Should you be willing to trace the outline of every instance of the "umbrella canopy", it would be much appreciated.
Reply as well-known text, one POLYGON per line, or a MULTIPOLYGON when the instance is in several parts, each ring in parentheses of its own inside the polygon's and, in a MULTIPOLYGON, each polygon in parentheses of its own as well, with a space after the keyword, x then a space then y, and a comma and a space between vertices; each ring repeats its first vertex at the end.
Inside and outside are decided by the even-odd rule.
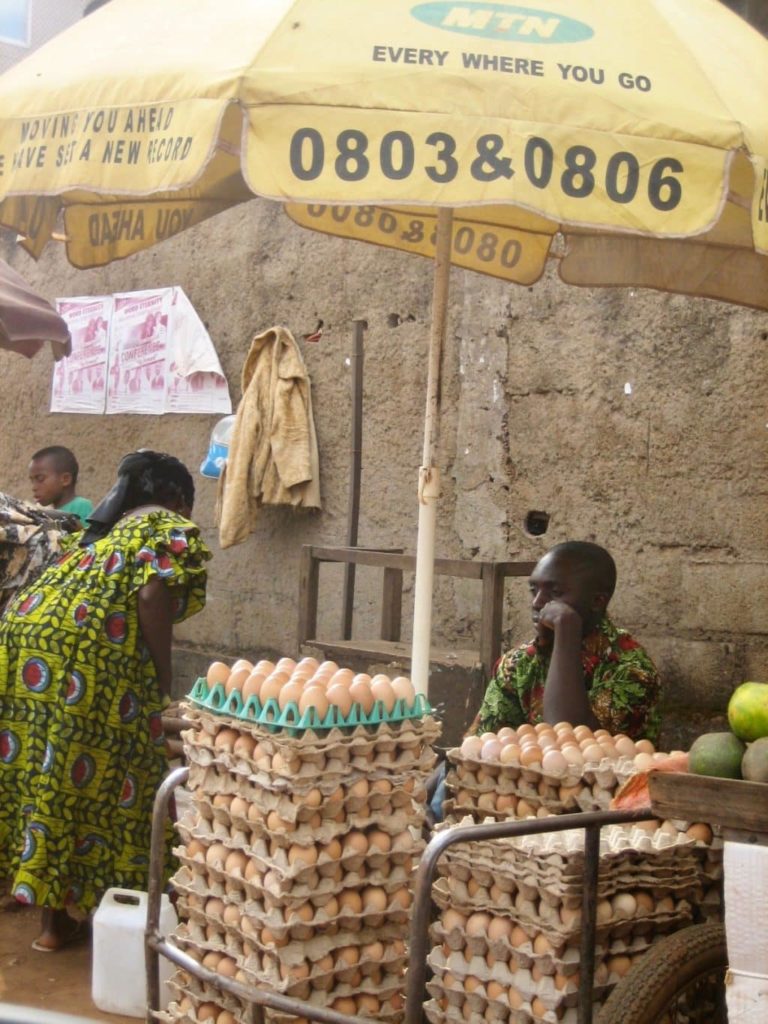
POLYGON ((39 255, 63 211, 68 257, 77 267, 100 265, 140 250, 255 194, 305 206, 291 215, 314 227, 433 255, 436 267, 421 494, 412 673, 419 689, 426 689, 437 476, 435 462, 439 362, 445 322, 448 269, 452 262, 521 282, 537 280, 551 251, 562 257, 561 273, 574 283, 648 285, 768 307, 768 42, 716 0, 646 0, 608 4, 601 0, 539 0, 531 7, 495 2, 315 0, 114 0, 0 76, 0 222, 25 235, 28 251, 39 255))
POLYGON ((33 357, 48 340, 57 360, 69 354, 71 350, 70 333, 66 323, 58 314, 48 301, 32 289, 26 281, 4 261, 0 259, 0 348, 17 352, 28 357, 33 357))

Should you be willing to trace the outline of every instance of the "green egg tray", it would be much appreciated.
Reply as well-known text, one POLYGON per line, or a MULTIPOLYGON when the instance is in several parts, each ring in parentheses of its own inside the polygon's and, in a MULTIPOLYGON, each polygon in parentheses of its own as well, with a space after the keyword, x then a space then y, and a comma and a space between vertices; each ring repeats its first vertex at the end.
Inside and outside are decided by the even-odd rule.
POLYGON ((404 700, 400 699, 395 702, 392 712, 386 713, 381 701, 376 701, 370 713, 366 714, 358 703, 353 703, 349 715, 343 716, 337 707, 331 706, 322 720, 314 708, 309 708, 301 714, 297 702, 289 702, 282 710, 274 697, 263 704, 253 696, 244 701, 240 692, 235 689, 227 696, 223 683, 218 683, 210 689, 205 678, 198 678, 187 697, 193 703, 210 711, 267 727, 272 732, 286 730, 293 735, 310 729, 317 732, 339 728, 352 728, 361 725, 375 727, 385 723, 394 723, 412 719, 419 719, 432 713, 429 703, 422 694, 417 694, 412 707, 407 707, 404 700))

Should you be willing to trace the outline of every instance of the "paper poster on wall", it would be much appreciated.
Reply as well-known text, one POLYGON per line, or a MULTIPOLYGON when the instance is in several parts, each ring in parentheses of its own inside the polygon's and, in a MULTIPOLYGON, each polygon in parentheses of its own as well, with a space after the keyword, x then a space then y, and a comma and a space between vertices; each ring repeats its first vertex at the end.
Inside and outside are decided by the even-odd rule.
POLYGON ((56 308, 69 327, 72 339, 72 350, 70 356, 54 364, 51 406, 51 412, 75 412, 91 414, 101 414, 105 412, 109 337, 113 300, 111 296, 77 297, 57 300, 56 308))
POLYGON ((104 300, 60 299, 58 308, 73 331, 73 356, 76 336, 71 317, 87 318, 78 304, 99 301, 109 302, 109 317, 105 320, 108 336, 101 365, 103 400, 98 408, 86 406, 72 387, 70 358, 57 364, 56 369, 63 368, 58 377, 55 372, 51 411, 159 415, 169 412, 226 414, 232 411, 229 389, 214 347, 206 329, 180 286, 129 293, 118 293, 104 300))

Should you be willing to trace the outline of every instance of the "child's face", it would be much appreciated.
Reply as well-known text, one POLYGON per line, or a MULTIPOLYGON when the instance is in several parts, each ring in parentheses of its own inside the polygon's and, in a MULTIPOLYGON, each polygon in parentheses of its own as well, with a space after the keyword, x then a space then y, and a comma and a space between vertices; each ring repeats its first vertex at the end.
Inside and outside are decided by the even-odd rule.
POLYGON ((71 474, 67 472, 62 473, 57 470, 53 460, 49 455, 39 459, 34 459, 30 462, 29 475, 34 499, 38 504, 46 506, 56 506, 62 497, 65 489, 71 485, 71 474))

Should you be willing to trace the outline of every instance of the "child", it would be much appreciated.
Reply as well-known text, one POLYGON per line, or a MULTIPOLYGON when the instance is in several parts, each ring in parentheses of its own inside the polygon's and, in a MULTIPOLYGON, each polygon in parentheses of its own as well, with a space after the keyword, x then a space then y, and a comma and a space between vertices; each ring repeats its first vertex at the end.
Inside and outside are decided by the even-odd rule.
POLYGON ((87 524, 86 520, 93 507, 92 502, 75 494, 79 468, 76 458, 68 448, 61 446, 50 446, 37 451, 32 457, 29 468, 29 476, 35 501, 44 506, 50 506, 61 511, 71 512, 79 518, 84 528, 87 524))

